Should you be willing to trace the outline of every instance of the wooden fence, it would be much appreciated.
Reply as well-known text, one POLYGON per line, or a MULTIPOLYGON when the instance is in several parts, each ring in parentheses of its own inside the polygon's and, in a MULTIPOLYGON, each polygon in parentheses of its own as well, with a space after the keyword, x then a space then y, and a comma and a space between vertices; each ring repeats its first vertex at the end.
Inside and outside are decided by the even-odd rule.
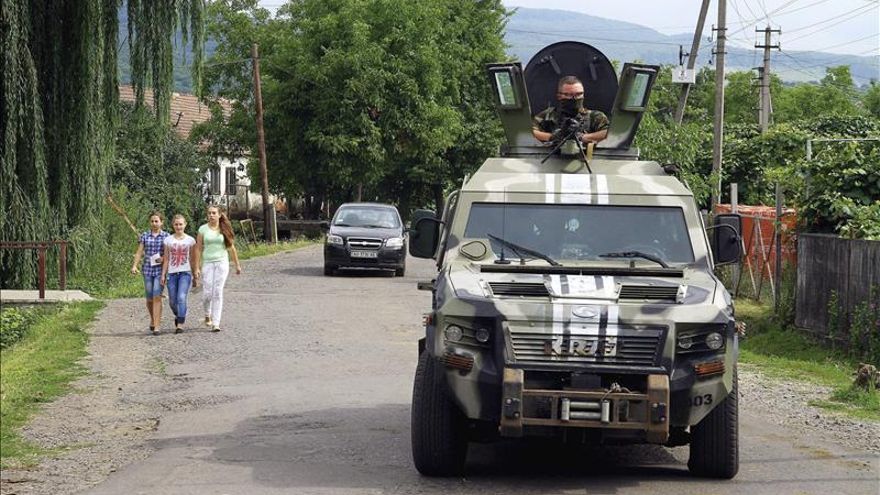
POLYGON ((871 286, 875 287, 874 298, 880 297, 880 241, 842 239, 834 235, 811 234, 798 234, 797 260, 796 325, 823 337, 831 337, 828 332, 834 329, 829 317, 829 303, 836 293, 838 319, 836 325, 838 331, 848 329, 852 313, 858 305, 869 301, 871 286))

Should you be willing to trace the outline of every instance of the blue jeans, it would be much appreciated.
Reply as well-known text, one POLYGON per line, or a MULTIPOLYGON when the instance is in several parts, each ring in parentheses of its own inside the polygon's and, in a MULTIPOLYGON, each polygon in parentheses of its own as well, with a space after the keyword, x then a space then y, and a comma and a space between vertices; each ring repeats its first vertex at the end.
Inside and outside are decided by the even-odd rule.
POLYGON ((192 276, 190 272, 179 272, 177 273, 169 273, 167 276, 167 283, 169 304, 175 316, 175 322, 178 324, 184 324, 187 311, 187 298, 190 288, 192 280, 192 276))
POLYGON ((145 295, 146 299, 150 300, 161 295, 162 289, 160 281, 162 276, 158 274, 156 275, 144 275, 145 295))

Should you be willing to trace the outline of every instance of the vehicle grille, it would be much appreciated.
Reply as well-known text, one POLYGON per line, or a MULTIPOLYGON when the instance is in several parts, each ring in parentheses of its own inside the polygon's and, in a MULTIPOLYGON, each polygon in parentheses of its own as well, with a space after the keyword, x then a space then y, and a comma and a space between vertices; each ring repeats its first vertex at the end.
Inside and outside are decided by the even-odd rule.
POLYGON ((636 285, 622 285, 619 294, 619 299, 654 300, 667 300, 676 301, 678 296, 679 286, 658 286, 636 285))
POLYGON ((351 237, 353 238, 348 238, 347 242, 350 248, 353 249, 363 250, 370 249, 378 249, 382 246, 383 240, 375 238, 359 238, 351 237))
POLYGON ((617 335, 599 335, 597 330, 591 335, 510 331, 515 361, 522 364, 533 363, 570 363, 603 364, 638 366, 658 366, 666 328, 630 329, 622 328, 617 331, 617 335), (598 352, 592 355, 583 355, 569 352, 575 340, 581 348, 602 349, 602 353, 598 352), (606 352, 611 355, 598 355, 606 352))
POLYGON ((489 282, 492 293, 497 296, 513 296, 536 297, 548 297, 549 293, 546 287, 543 283, 517 283, 495 282, 489 282))

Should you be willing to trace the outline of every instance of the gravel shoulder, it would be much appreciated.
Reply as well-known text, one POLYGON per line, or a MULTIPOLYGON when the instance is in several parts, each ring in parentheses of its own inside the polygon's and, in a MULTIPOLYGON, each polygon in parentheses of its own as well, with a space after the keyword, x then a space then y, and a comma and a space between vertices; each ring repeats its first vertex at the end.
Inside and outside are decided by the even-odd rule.
MULTIPOLYGON (((374 419, 393 425, 368 431, 370 446, 393 466, 409 465, 408 443, 386 437, 409 437, 408 408, 398 386, 410 382, 415 360, 414 344, 422 310, 426 307, 427 292, 416 293, 414 281, 431 277, 431 264, 409 265, 406 279, 350 276, 330 279, 320 277, 320 247, 244 261, 245 275, 229 281, 230 302, 225 314, 238 314, 221 336, 196 327, 182 335, 153 337, 146 334, 146 313, 141 299, 109 301, 90 331, 89 356, 84 364, 92 372, 74 383, 74 392, 46 406, 22 432, 25 438, 54 451, 32 470, 3 470, 0 494, 71 494, 92 488, 127 466, 149 459, 174 434, 181 438, 194 420, 187 412, 204 412, 203 418, 219 421, 225 418, 215 411, 239 409, 256 418, 259 436, 297 424, 305 435, 316 434, 333 421, 337 404, 387 411, 374 419), (330 329, 331 322, 341 317, 341 305, 363 314, 364 326, 371 328, 380 321, 388 342, 364 345, 341 329, 330 329), (361 390, 342 400, 323 390, 341 383, 361 385, 364 390, 387 390, 380 398, 361 390), (298 380, 295 395, 281 395, 279 374, 298 380), (307 360, 326 357, 340 359, 332 370, 311 368, 307 360), (246 321, 253 326, 245 341, 234 334, 246 321), (327 413, 321 419, 302 412, 286 416, 300 409, 327 413), (381 284, 382 289, 370 294, 363 289, 381 284), (296 332, 295 340, 283 341, 290 332, 296 332), (302 360, 302 365, 290 364, 290 360, 302 360), (312 403, 299 405, 307 396, 312 403), (311 299, 297 296, 306 291, 311 299)), ((769 379, 753 368, 743 366, 739 372, 742 414, 797 434, 799 443, 835 450, 859 451, 862 459, 880 455, 880 423, 855 421, 808 405, 809 401, 826 397, 830 391, 809 383, 769 379)), ((327 456, 326 464, 343 464, 352 456, 352 466, 370 462, 370 454, 346 451, 341 456, 328 452, 325 438, 316 437, 310 451, 282 455, 327 456)), ((206 436, 186 440, 188 446, 198 451, 222 451, 223 442, 234 444, 241 439, 217 426, 220 447, 199 443, 206 436)), ((189 303, 194 321, 200 313, 197 293, 189 303)), ((414 477, 410 469, 401 479, 404 485, 414 477)), ((869 461, 859 460, 862 470, 871 470, 869 461)), ((166 307, 165 331, 171 326, 166 307)), ((671 453, 680 458, 681 448, 671 453)), ((257 437, 254 431, 241 434, 257 437)), ((242 461, 227 470, 235 471, 242 461)))

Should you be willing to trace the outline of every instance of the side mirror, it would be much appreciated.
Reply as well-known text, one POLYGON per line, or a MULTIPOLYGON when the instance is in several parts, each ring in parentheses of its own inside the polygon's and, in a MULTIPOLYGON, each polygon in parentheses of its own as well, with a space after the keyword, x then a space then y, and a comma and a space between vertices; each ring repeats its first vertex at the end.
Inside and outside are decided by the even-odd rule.
POLYGON ((330 227, 329 221, 321 221, 319 224, 320 229, 326 232, 329 231, 330 227))
POLYGON ((411 224, 412 228, 409 231, 409 252, 412 256, 420 258, 433 258, 437 248, 439 240, 439 233, 440 221, 434 217, 434 212, 430 210, 416 210, 413 215, 411 224))
POLYGON ((708 229, 712 230, 711 241, 711 247, 716 265, 720 265, 739 262, 742 256, 741 243, 742 219, 740 215, 736 214, 719 214, 714 217, 714 224, 708 229))

